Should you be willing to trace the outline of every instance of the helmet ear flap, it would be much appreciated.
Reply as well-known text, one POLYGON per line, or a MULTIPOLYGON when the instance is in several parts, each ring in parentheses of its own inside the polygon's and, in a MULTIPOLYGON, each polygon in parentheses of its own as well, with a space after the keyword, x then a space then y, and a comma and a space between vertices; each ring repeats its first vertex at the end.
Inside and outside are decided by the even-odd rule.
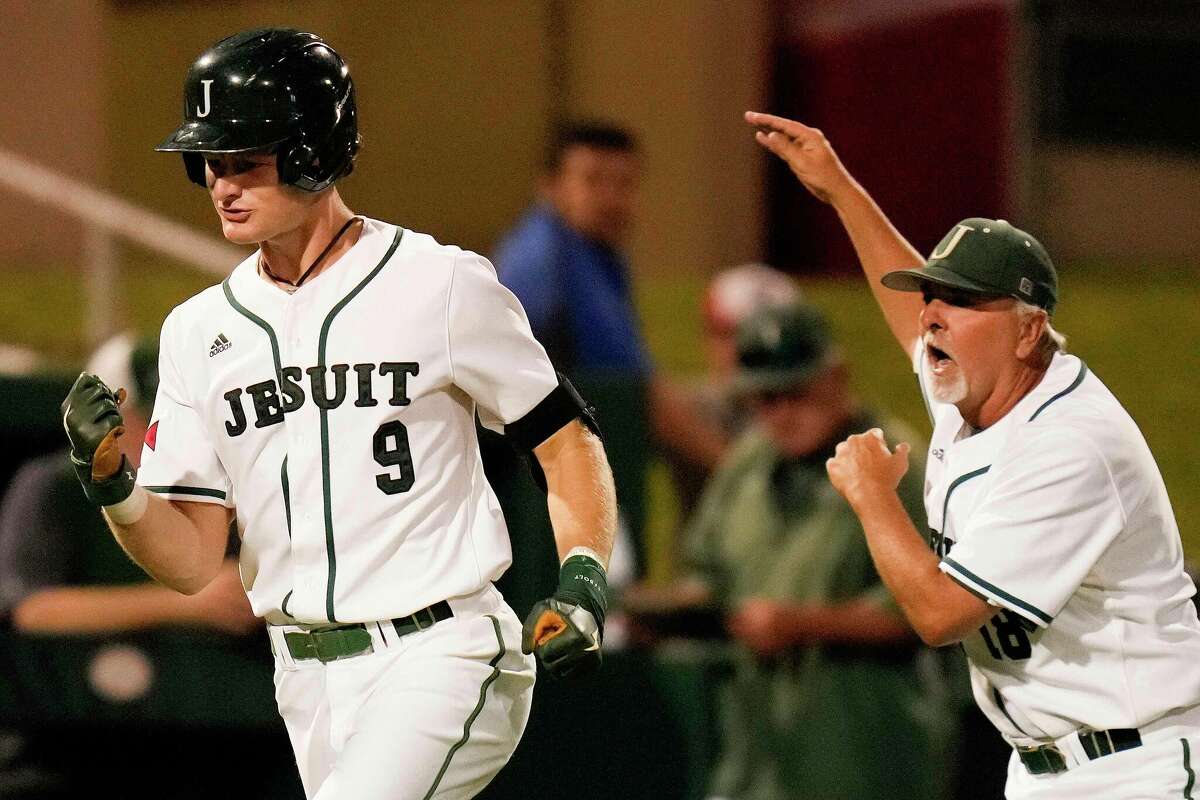
POLYGON ((182 152, 182 156, 188 178, 193 182, 199 185, 207 188, 205 169, 205 161, 202 155, 198 153, 182 152))
POLYGON ((342 154, 330 153, 325 157, 312 146, 302 141, 290 146, 286 146, 279 151, 278 160, 279 179, 282 184, 291 185, 304 191, 315 192, 325 189, 337 179, 349 172, 348 165, 326 164, 324 159, 342 154))
POLYGON ((311 191, 308 185, 311 181, 306 175, 316 158, 314 150, 308 145, 301 141, 294 144, 285 144, 279 150, 277 156, 277 167, 280 183, 286 185, 293 185, 299 188, 311 191))

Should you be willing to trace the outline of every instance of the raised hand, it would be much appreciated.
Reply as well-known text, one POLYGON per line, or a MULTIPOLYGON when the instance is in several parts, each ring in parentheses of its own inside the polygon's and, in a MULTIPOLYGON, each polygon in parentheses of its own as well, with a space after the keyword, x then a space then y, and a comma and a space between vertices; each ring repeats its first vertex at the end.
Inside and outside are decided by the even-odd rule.
POLYGON ((845 169, 822 132, 799 122, 768 114, 750 111, 745 113, 746 122, 758 128, 754 137, 765 148, 785 161, 806 189, 821 201, 831 203, 841 189, 853 186, 853 179, 845 169))

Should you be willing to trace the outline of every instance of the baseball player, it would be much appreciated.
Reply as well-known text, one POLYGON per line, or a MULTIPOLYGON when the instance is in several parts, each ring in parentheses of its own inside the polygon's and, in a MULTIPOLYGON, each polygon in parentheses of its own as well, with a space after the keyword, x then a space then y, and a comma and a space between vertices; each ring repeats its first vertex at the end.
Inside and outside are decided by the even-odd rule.
POLYGON ((879 573, 917 631, 931 646, 961 642, 969 658, 975 700, 1013 748, 1006 791, 1009 798, 1191 798, 1195 783, 1194 749, 1200 745, 1200 631, 1176 522, 1158 468, 1134 421, 1081 359, 1065 353, 1065 340, 1050 324, 1058 297, 1056 270, 1036 238, 1004 221, 973 217, 956 224, 926 260, 917 254, 841 164, 820 131, 780 117, 748 113, 759 143, 785 160, 808 190, 837 209, 888 323, 912 361, 934 424, 924 490, 933 552, 900 506, 895 487, 907 468, 908 445, 890 450, 877 430, 855 435, 839 446, 827 467, 835 487, 847 498, 861 521, 879 573))
POLYGON ((228 519, 234 514, 242 541, 240 573, 254 611, 267 621, 276 661, 276 693, 308 798, 466 798, 479 792, 510 758, 527 721, 537 658, 554 675, 580 671, 598 664, 606 601, 605 568, 616 518, 611 475, 589 409, 570 385, 557 376, 516 301, 484 258, 404 228, 351 213, 334 184, 351 171, 359 145, 353 84, 342 58, 314 33, 265 28, 226 37, 201 55, 185 78, 184 123, 156 149, 181 153, 188 177, 207 188, 227 240, 259 247, 223 281, 176 307, 164 321, 161 337, 160 385, 138 472, 113 450, 121 428, 120 396, 92 375, 81 375, 64 403, 64 420, 80 482, 130 556, 158 581, 188 594, 203 589, 220 565, 228 519), (543 470, 562 568, 558 591, 535 606, 524 628, 491 584, 511 563, 504 519, 483 474, 474 427, 476 417, 532 452, 543 470))

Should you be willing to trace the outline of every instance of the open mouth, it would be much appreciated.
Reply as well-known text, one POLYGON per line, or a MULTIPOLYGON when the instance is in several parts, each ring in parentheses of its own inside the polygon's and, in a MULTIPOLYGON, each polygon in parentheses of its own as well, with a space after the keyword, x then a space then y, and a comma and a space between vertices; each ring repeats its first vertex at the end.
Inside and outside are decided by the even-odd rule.
POLYGON ((926 344, 927 355, 930 361, 934 374, 941 374, 945 369, 954 364, 954 359, 945 351, 936 346, 931 343, 926 344))

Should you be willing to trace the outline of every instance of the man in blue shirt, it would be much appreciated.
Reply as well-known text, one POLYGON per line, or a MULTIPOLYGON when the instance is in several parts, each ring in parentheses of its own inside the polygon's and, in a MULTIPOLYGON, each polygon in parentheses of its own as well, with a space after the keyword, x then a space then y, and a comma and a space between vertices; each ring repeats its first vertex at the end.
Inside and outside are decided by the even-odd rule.
POLYGON ((493 259, 501 281, 521 300, 534 333, 559 369, 570 375, 626 375, 646 381, 651 425, 661 444, 705 468, 715 465, 726 445, 722 433, 702 423, 687 394, 657 373, 646 348, 632 299, 628 265, 621 249, 632 226, 636 196, 641 174, 641 157, 635 138, 627 131, 611 124, 590 122, 564 125, 555 134, 539 187, 540 199, 501 241, 493 259))
POLYGON ((619 249, 631 227, 635 195, 641 172, 640 155, 633 137, 621 128, 595 124, 569 126, 560 132, 550 152, 541 186, 542 201, 532 207, 503 239, 494 258, 501 281, 517 295, 528 314, 533 331, 564 371, 612 371, 646 375, 651 367, 632 302, 628 265, 619 249))

